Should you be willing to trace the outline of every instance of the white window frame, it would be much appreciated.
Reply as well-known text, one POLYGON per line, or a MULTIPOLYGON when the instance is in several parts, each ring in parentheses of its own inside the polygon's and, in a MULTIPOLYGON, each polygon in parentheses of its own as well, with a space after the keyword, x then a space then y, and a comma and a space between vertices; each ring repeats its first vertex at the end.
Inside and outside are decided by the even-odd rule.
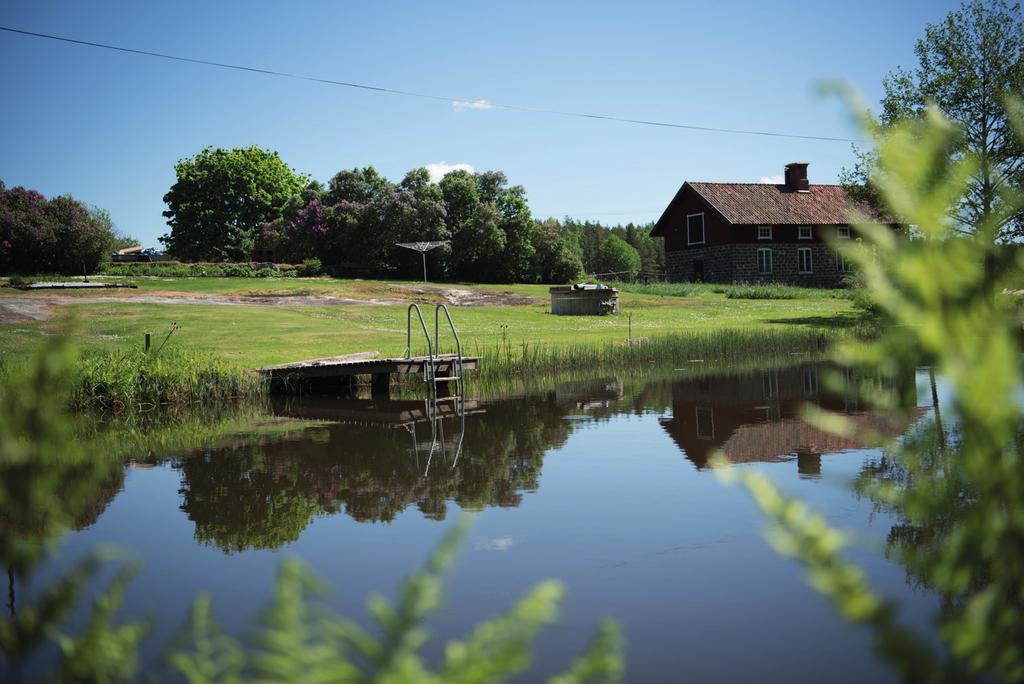
POLYGON ((813 250, 809 247, 802 247, 797 249, 798 263, 798 274, 813 274, 813 250), (803 253, 807 253, 807 260, 808 268, 804 269, 804 261, 802 257, 803 253))
POLYGON ((771 248, 757 248, 757 265, 758 275, 772 275, 773 271, 773 257, 771 248), (767 257, 766 261, 767 269, 762 271, 762 266, 761 255, 763 252, 767 253, 767 257))
POLYGON ((757 236, 758 240, 773 240, 773 230, 772 226, 757 226, 757 236))
POLYGON ((813 239, 813 232, 811 226, 798 226, 798 240, 809 240, 813 239))
POLYGON ((837 229, 837 239, 850 239, 852 232, 850 226, 838 226, 837 229))
POLYGON ((688 246, 705 244, 706 240, 706 225, 704 215, 704 211, 692 214, 686 214, 686 221, 687 243, 688 246), (690 218, 696 216, 701 216, 701 240, 697 242, 690 240, 690 218))

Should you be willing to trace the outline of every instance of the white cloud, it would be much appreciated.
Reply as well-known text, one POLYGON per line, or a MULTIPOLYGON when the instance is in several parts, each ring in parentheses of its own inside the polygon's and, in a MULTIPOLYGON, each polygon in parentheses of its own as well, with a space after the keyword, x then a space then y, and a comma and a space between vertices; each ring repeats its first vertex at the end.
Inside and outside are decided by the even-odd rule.
POLYGON ((455 112, 460 112, 472 110, 484 110, 493 108, 494 105, 489 101, 485 99, 477 99, 479 100, 467 101, 452 101, 452 107, 455 112))
POLYGON ((492 539, 479 541, 475 545, 476 550, 505 552, 516 543, 514 539, 510 537, 492 539))
POLYGON ((450 164, 445 161, 440 162, 427 164, 425 166, 429 174, 431 182, 436 183, 440 181, 444 176, 453 171, 458 170, 464 170, 470 173, 475 173, 474 167, 467 163, 462 163, 450 164))
POLYGON ((772 176, 763 176, 759 179, 758 183, 765 184, 776 184, 776 185, 784 183, 784 179, 783 175, 776 175, 772 176))

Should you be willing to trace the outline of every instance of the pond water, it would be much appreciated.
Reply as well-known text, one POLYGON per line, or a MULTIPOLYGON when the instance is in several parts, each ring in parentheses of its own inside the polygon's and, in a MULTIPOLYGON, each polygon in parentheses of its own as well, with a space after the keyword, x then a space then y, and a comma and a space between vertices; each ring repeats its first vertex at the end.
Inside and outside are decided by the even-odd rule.
POLYGON ((881 592, 899 602, 910 625, 925 630, 938 605, 935 596, 908 583, 903 567, 884 556, 885 539, 897 521, 853 493, 849 483, 883 455, 876 445, 829 435, 799 420, 806 401, 845 413, 865 432, 897 437, 929 414, 933 398, 926 371, 918 371, 916 407, 901 418, 868 410, 825 393, 821 366, 806 363, 782 369, 698 377, 690 370, 655 379, 596 377, 506 399, 434 405, 422 400, 316 399, 274 403, 275 415, 297 421, 286 432, 244 434, 191 453, 130 462, 98 491, 56 557, 16 588, 28 596, 99 544, 114 544, 145 563, 125 596, 126 614, 156 618, 142 654, 144 663, 156 663, 199 593, 210 594, 217 619, 233 634, 247 633, 270 592, 281 557, 298 556, 332 586, 331 607, 370 626, 364 600, 373 591, 391 597, 403 576, 418 567, 461 509, 480 511, 447 582, 443 609, 429 621, 434 636, 427 654, 438 654, 444 639, 464 635, 480 620, 500 612, 540 580, 557 578, 569 587, 561 621, 542 632, 529 682, 559 671, 583 648, 603 615, 618 619, 627 641, 627 681, 742 682, 892 681, 892 675, 872 653, 869 633, 843 624, 829 603, 809 588, 797 563, 776 554, 762 538, 763 518, 746 491, 720 484, 707 460, 718 449, 736 466, 762 471, 786 492, 804 499, 836 525, 860 535, 852 555, 881 592))

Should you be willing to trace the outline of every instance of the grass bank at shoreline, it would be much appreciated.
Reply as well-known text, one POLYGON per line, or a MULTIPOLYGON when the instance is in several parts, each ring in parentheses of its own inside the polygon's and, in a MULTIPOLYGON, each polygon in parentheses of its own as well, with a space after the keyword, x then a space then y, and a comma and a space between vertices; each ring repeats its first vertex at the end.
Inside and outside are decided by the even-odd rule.
MULTIPOLYGON (((863 320, 848 299, 837 297, 834 291, 797 291, 794 299, 737 299, 703 285, 691 296, 637 292, 622 292, 619 315, 602 317, 551 316, 546 285, 473 285, 370 281, 343 281, 324 278, 263 281, 227 277, 141 280, 139 290, 96 292, 24 293, 10 290, 0 291, 0 310, 6 301, 35 306, 32 315, 49 319, 0 323, 0 356, 15 364, 47 337, 67 332, 86 353, 141 349, 146 331, 160 339, 173 322, 181 327, 168 344, 211 354, 227 365, 245 368, 355 352, 376 351, 383 356, 402 355, 406 345, 406 308, 409 301, 422 303, 431 329, 433 303, 471 292, 486 299, 483 305, 450 307, 466 353, 484 353, 499 346, 535 350, 598 348, 629 344, 629 339, 647 338, 653 343, 664 336, 700 334, 732 330, 776 331, 799 330, 838 335, 863 320)), ((413 337, 417 352, 427 349, 421 335, 413 337)))
MULTIPOLYGON (((704 363, 723 367, 757 359, 819 353, 831 342, 859 328, 865 320, 841 292, 775 287, 775 294, 794 298, 736 298, 736 291, 715 286, 661 285, 650 291, 622 292, 619 315, 599 317, 551 316, 545 285, 463 285, 326 279, 276 279, 272 282, 237 278, 175 278, 144 281, 139 289, 108 294, 3 291, 0 308, 32 307, 50 318, 0 323, 0 373, 20 367, 45 340, 68 334, 82 353, 80 381, 74 394, 76 407, 112 412, 139 411, 158 405, 245 400, 263 396, 263 383, 250 369, 258 366, 372 350, 385 357, 403 355, 406 345, 406 311, 409 301, 421 303, 433 333, 433 303, 468 296, 476 305, 450 307, 461 337, 464 354, 482 357, 482 368, 476 379, 488 384, 516 381, 526 375, 617 370, 704 363), (152 332, 157 356, 143 354, 144 333, 152 332), (165 345, 162 339, 172 327, 176 330, 165 345)), ((427 353, 422 333, 414 328, 413 353, 427 353)), ((441 326, 442 350, 453 351, 451 334, 441 326)))

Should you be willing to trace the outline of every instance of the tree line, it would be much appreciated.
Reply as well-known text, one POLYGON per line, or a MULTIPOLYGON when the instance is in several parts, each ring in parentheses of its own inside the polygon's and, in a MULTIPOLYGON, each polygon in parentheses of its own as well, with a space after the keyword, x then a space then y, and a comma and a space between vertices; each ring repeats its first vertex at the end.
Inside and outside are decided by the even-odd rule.
POLYGON ((481 282, 571 282, 589 273, 615 273, 629 281, 642 273, 656 275, 665 272, 660 242, 649 236, 650 225, 605 227, 599 223, 533 219, 523 186, 511 185, 503 172, 452 171, 433 183, 426 168, 411 169, 397 184, 384 177, 372 166, 341 170, 324 185, 292 169, 274 152, 255 147, 228 149, 208 148, 176 165, 177 180, 165 197, 170 232, 161 238, 171 256, 185 261, 248 261, 255 255, 290 264, 316 258, 340 275, 418 277, 422 272, 420 254, 398 246, 398 242, 447 242, 429 254, 430 277, 481 282))

